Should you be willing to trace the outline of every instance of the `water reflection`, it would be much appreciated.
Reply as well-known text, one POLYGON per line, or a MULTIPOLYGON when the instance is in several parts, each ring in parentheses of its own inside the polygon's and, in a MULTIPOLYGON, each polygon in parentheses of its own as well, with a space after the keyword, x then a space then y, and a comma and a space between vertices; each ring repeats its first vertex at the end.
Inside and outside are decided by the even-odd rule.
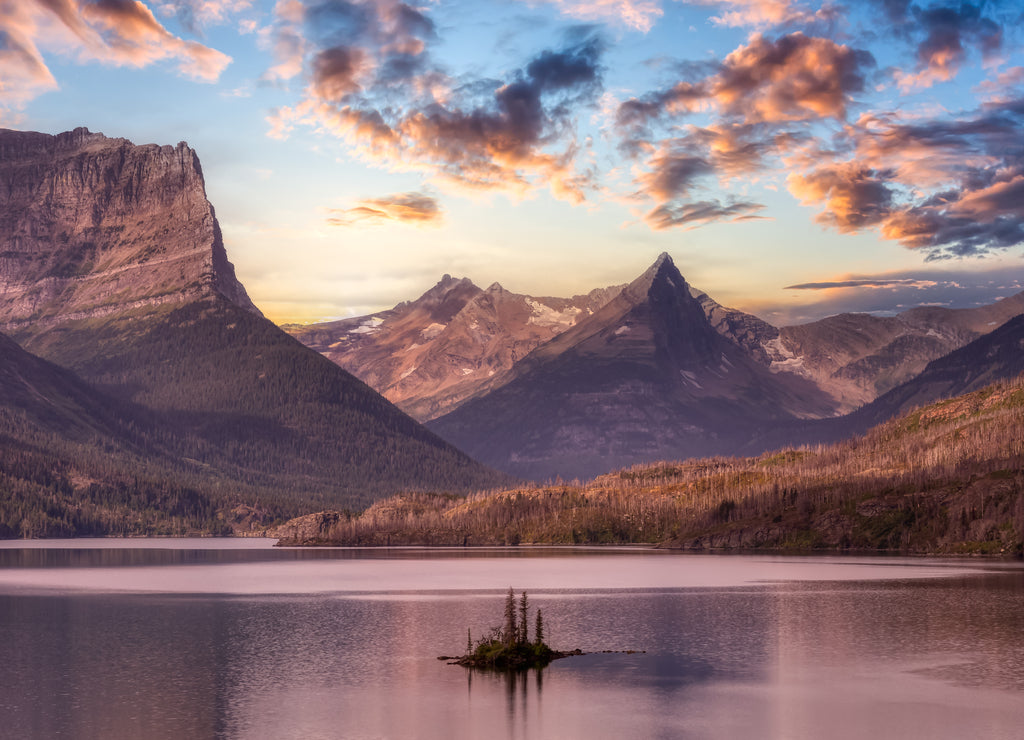
MULTIPOLYGON (((394 584, 393 562, 359 564, 367 571, 358 591, 267 595, 242 591, 244 595, 61 592, 0 594, 0 734, 12 737, 132 738, 225 737, 324 738, 743 737, 1018 737, 1024 718, 1024 570, 1008 568, 989 574, 913 580, 805 581, 735 586, 735 569, 746 560, 729 560, 723 587, 579 590, 574 579, 595 583, 622 578, 617 557, 566 558, 564 569, 552 558, 408 558, 402 579, 421 578, 417 592, 368 591, 364 583, 376 572, 380 585, 394 584), (468 627, 480 635, 501 615, 506 580, 516 573, 512 586, 529 589, 531 602, 544 611, 549 644, 591 653, 554 662, 546 668, 509 675, 466 670, 435 658, 461 651, 468 627), (501 580, 492 591, 462 590, 467 566, 501 580), (599 652, 630 649, 648 652, 631 654, 599 652), (540 580, 556 587, 532 588, 540 580)), ((628 556, 648 569, 633 580, 664 582, 675 568, 681 581, 714 581, 714 573, 684 570, 718 567, 719 560, 628 556)), ((218 578, 258 579, 272 561, 217 565, 218 578)), ((313 574, 335 576, 317 559, 309 563, 313 574)), ((179 561, 150 572, 177 572, 179 561)))

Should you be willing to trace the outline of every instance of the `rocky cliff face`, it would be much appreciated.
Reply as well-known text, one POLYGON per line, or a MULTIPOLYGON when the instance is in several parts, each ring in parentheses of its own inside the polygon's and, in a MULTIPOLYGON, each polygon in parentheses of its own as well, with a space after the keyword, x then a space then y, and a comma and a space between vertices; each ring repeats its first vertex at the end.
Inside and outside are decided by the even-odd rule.
POLYGON ((112 139, 80 128, 54 136, 40 133, 0 130, 0 328, 20 334, 83 319, 167 304, 177 304, 217 294, 250 311, 257 313, 227 258, 215 213, 206 196, 202 171, 196 153, 183 142, 175 146, 135 145, 124 139, 112 139))

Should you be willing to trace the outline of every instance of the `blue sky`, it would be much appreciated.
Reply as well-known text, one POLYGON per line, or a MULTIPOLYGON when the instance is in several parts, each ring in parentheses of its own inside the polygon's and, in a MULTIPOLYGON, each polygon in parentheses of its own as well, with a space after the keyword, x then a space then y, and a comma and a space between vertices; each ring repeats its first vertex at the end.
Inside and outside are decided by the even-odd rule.
POLYGON ((597 0, 406 3, 390 0, 0 0, 0 126, 54 133, 80 126, 139 143, 188 141, 198 151, 231 259, 255 302, 275 321, 303 321, 365 313, 415 297, 447 273, 532 294, 567 295, 629 280, 667 250, 690 282, 724 302, 783 325, 845 310, 889 312, 928 302, 957 307, 986 303, 1024 288, 1024 60, 1020 4, 867 0, 842 4, 778 0, 597 0))

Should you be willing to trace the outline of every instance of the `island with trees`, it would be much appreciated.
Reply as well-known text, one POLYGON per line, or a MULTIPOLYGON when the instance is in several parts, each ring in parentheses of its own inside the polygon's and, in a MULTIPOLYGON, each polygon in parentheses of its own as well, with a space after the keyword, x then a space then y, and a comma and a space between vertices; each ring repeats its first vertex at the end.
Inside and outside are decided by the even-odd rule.
POLYGON ((517 600, 511 586, 506 597, 502 625, 491 629, 487 634, 474 642, 471 631, 467 630, 467 653, 461 656, 439 656, 439 660, 447 660, 452 664, 472 668, 499 671, 514 671, 545 667, 555 659, 585 654, 579 649, 567 652, 553 650, 544 641, 544 625, 542 611, 537 608, 534 625, 534 639, 530 639, 528 634, 529 604, 526 592, 517 600))

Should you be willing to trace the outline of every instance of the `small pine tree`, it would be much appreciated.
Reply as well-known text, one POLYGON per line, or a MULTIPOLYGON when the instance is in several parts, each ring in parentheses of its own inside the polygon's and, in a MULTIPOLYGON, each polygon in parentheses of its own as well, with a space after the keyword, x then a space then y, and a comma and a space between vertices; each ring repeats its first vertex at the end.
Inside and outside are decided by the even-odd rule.
POLYGON ((473 653, 473 649, 471 633, 471 629, 467 628, 467 638, 466 655, 469 655, 473 653))
POLYGON ((544 631, 542 613, 540 609, 538 609, 536 614, 535 631, 535 644, 539 646, 539 645, 543 644, 544 636, 544 631))
POLYGON ((525 589, 521 596, 519 607, 519 623, 517 644, 525 646, 528 642, 528 601, 525 589))
POLYGON ((517 626, 515 596, 510 586, 506 599, 504 618, 504 632, 503 637, 506 644, 513 647, 517 642, 517 626))

